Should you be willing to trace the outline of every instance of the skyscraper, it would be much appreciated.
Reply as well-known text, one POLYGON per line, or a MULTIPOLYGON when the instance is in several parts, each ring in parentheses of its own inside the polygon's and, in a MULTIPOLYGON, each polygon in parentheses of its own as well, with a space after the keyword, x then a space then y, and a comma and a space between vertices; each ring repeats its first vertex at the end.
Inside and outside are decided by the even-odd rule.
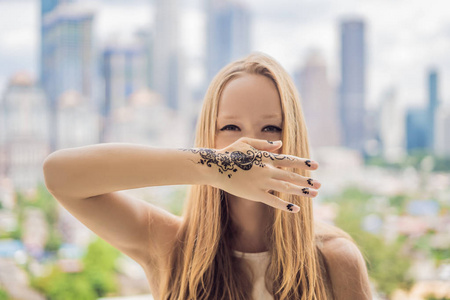
POLYGON ((441 137, 443 136, 442 127, 442 123, 445 118, 445 114, 440 114, 439 120, 437 120, 437 111, 439 106, 440 106, 438 93, 438 72, 434 69, 430 69, 427 78, 428 99, 426 107, 422 108, 411 109, 408 111, 407 128, 407 146, 408 152, 415 150, 419 150, 426 151, 430 153, 434 153, 438 144, 435 139, 437 135, 441 137), (435 127, 438 125, 439 129, 435 127))
POLYGON ((364 124, 365 108, 365 74, 366 70, 365 65, 365 24, 363 20, 359 19, 348 19, 341 22, 340 31, 341 55, 340 60, 341 64, 340 68, 341 72, 340 97, 340 116, 343 133, 343 144, 344 146, 364 152, 365 128, 364 124))
POLYGON ((381 102, 379 108, 379 117, 376 128, 380 136, 382 154, 385 160, 389 162, 399 162, 404 157, 406 148, 405 137, 405 124, 406 126, 405 117, 405 110, 401 107, 395 87, 391 87, 383 93, 381 102))
POLYGON ((57 99, 65 92, 69 90, 77 91, 89 100, 92 96, 93 66, 92 35, 92 23, 94 15, 92 11, 82 6, 75 4, 65 3, 66 1, 56 6, 54 2, 48 8, 53 7, 53 9, 43 14, 42 27, 42 45, 41 76, 40 80, 48 99, 51 116, 51 149, 56 151, 56 113, 57 99))
POLYGON ((431 69, 428 74, 428 111, 427 109, 428 115, 428 128, 427 133, 428 143, 428 147, 433 153, 434 149, 435 139, 435 135, 436 111, 439 105, 438 92, 438 74, 435 69, 431 69))
POLYGON ((42 170, 42 162, 49 153, 48 141, 48 112, 46 108, 46 99, 42 90, 27 73, 18 73, 11 77, 11 78, 4 94, 0 100, 0 122, 2 122, 0 134, 0 177, 10 178, 14 184, 15 188, 22 190, 33 189, 40 182, 44 181, 42 170))
POLYGON ((94 107, 94 103, 85 98, 80 93, 71 90, 64 93, 58 98, 57 115, 57 144, 60 149, 65 148, 78 147, 97 143, 99 136, 99 126, 97 110, 94 107))
POLYGON ((406 138, 407 150, 409 154, 410 154, 416 151, 422 151, 428 147, 427 131, 428 125, 428 116, 426 112, 423 108, 411 108, 407 110, 406 125, 406 131, 407 129, 406 138))
POLYGON ((150 87, 162 96, 166 105, 174 110, 179 110, 181 105, 185 105, 186 98, 184 72, 183 63, 183 56, 180 43, 180 14, 177 7, 180 6, 179 0, 156 0, 155 3, 156 14, 155 19, 155 35, 153 63, 154 69, 154 86, 150 87))
POLYGON ((441 102, 438 110, 436 111, 435 134, 435 145, 434 143, 435 154, 439 156, 444 156, 450 159, 450 130, 447 129, 450 128, 450 106, 443 106, 441 102))
POLYGON ((104 135, 108 128, 110 116, 110 112, 127 105, 127 101, 130 95, 140 89, 146 88, 149 81, 147 77, 149 74, 148 69, 149 65, 148 62, 149 58, 147 49, 144 44, 137 43, 131 44, 111 44, 106 47, 103 52, 103 61, 104 95, 104 102, 101 107, 102 125, 100 136, 102 143, 105 137, 104 135))
POLYGON ((41 4, 40 25, 40 38, 41 42, 40 57, 40 75, 41 81, 44 76, 44 72, 45 68, 44 67, 44 61, 45 53, 49 52, 48 48, 48 44, 42 42, 45 40, 45 34, 47 33, 44 29, 44 22, 45 16, 53 10, 55 9, 58 4, 58 0, 40 0, 41 4))
POLYGON ((220 69, 230 62, 234 60, 249 54, 251 47, 251 36, 250 32, 251 18, 249 10, 244 4, 237 1, 223 0, 207 0, 206 6, 207 20, 207 62, 207 85, 220 69))
POLYGON ((308 135, 312 147, 333 146, 338 146, 340 143, 340 123, 338 117, 338 107, 336 100, 335 92, 329 82, 327 74, 327 68, 324 59, 318 51, 314 51, 309 54, 303 67, 296 72, 293 77, 300 93, 305 119, 308 129, 308 135))

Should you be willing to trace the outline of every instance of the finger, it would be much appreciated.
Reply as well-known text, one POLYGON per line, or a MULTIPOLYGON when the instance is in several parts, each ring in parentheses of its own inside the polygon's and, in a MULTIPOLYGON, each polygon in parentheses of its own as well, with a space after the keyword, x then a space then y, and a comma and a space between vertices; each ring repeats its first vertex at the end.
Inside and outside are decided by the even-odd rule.
POLYGON ((293 213, 297 213, 300 211, 300 207, 292 203, 287 202, 271 194, 264 192, 259 198, 261 202, 278 209, 293 213))
POLYGON ((307 187, 300 186, 286 181, 271 179, 267 185, 267 189, 272 190, 278 191, 283 193, 294 194, 302 196, 311 197, 311 198, 317 196, 318 192, 317 190, 307 187))
POLYGON ((272 173, 272 179, 282 180, 283 181, 287 181, 297 185, 301 185, 307 187, 311 187, 317 189, 321 188, 321 183, 318 181, 312 178, 308 178, 294 172, 277 168, 273 168, 272 173))
POLYGON ((240 140, 259 150, 266 151, 272 151, 277 148, 281 147, 282 143, 281 141, 273 141, 257 139, 250 138, 246 137, 241 137, 240 140))
POLYGON ((319 166, 317 162, 309 159, 307 158, 300 158, 292 155, 284 154, 278 154, 270 153, 266 155, 263 156, 267 157, 273 161, 273 165, 276 167, 299 168, 310 170, 316 170, 319 166))

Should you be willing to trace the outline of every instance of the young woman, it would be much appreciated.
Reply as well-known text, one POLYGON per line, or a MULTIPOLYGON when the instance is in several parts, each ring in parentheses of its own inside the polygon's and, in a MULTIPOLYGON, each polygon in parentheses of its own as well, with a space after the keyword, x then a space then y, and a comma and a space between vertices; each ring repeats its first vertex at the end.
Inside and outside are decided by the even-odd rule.
POLYGON ((312 202, 321 184, 309 174, 318 168, 318 163, 310 159, 307 132, 300 104, 300 98, 288 73, 270 56, 256 52, 225 67, 214 77, 207 91, 197 125, 195 148, 177 149, 151 147, 139 145, 110 143, 60 150, 50 154, 43 164, 47 188, 69 212, 102 238, 140 264, 146 273, 154 299, 228 299, 238 300, 285 299, 320 300, 325 299, 346 300, 371 299, 367 269, 360 251, 348 234, 335 227, 313 219, 312 202), (144 201, 130 197, 118 191, 142 187, 179 184, 190 184, 183 215, 179 217, 144 201))

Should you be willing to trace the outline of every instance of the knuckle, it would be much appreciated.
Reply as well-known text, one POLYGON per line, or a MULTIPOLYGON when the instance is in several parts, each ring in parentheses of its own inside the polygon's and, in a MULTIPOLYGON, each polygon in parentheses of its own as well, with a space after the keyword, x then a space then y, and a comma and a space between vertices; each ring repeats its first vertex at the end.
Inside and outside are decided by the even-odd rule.
POLYGON ((236 140, 231 144, 229 145, 233 145, 236 146, 242 144, 243 142, 242 138, 240 138, 236 140))
POLYGON ((293 172, 289 172, 288 174, 288 178, 293 181, 297 178, 295 173, 293 172))

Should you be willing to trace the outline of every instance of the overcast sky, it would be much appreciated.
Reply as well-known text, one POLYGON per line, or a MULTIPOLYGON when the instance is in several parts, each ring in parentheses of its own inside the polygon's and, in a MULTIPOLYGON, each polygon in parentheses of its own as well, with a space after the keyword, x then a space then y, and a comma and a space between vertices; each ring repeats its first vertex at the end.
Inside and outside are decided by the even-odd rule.
MULTIPOLYGON (((358 16, 366 19, 367 65, 367 107, 374 107, 380 100, 384 92, 390 87, 396 88, 400 103, 417 106, 424 105, 427 95, 427 71, 434 65, 440 74, 440 97, 445 102, 450 103, 450 87, 446 82, 450 83, 450 9, 447 0, 358 0, 280 0, 276 1, 243 0, 253 12, 252 38, 252 50, 262 51, 274 57, 292 74, 293 70, 303 64, 307 53, 312 49, 318 49, 322 53, 327 65, 330 81, 335 85, 339 83, 339 21, 350 16, 358 16)), ((39 24, 39 0, 0 0, 0 93, 2 94, 9 77, 16 71, 27 70, 35 76, 38 70, 39 24)), ((114 34, 129 36, 136 28, 152 26, 153 20, 153 9, 151 0, 94 0, 90 2, 97 12, 94 28, 97 46, 101 46, 108 37, 114 34)), ((182 44, 190 61, 193 84, 201 78, 197 60, 204 52, 204 26, 205 16, 200 9, 200 0, 185 0, 182 12, 182 26, 184 34, 182 44)))

